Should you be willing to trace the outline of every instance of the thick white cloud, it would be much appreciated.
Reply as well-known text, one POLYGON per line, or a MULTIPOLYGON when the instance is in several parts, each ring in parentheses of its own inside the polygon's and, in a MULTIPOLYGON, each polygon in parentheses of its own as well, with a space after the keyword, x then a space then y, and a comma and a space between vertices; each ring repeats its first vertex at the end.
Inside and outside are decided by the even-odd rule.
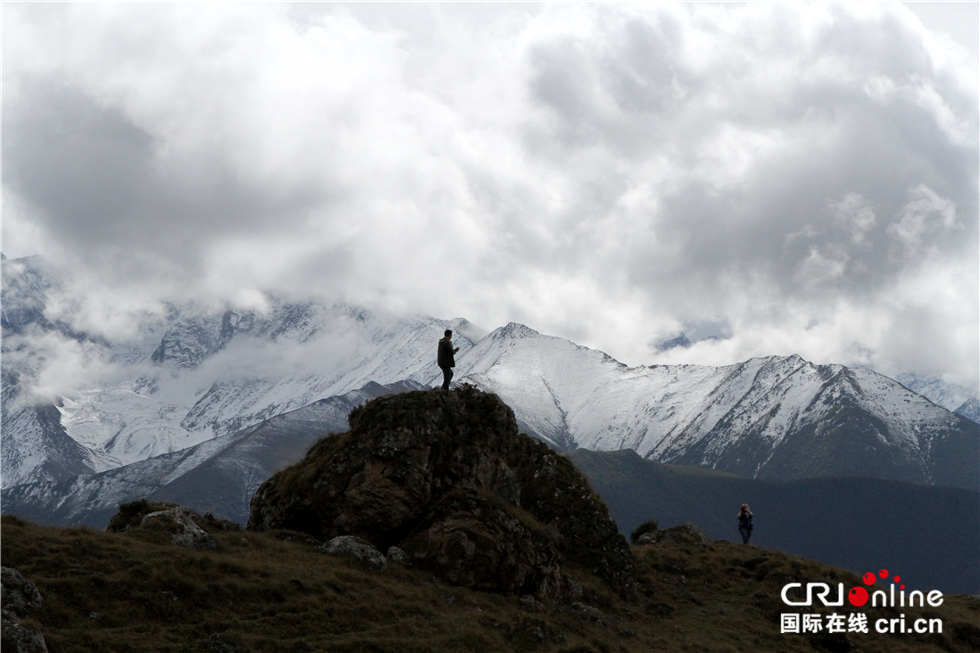
POLYGON ((976 386, 978 373, 978 95, 975 57, 924 26, 900 4, 623 5, 15 4, 4 7, 3 96, 4 248, 8 256, 40 252, 72 269, 99 300, 99 308, 82 310, 91 331, 101 322, 120 328, 111 310, 183 295, 254 306, 269 289, 300 295, 321 294, 443 316, 463 316, 490 328, 513 320, 599 348, 631 364, 662 362, 730 363, 753 355, 798 353, 817 362, 863 363, 891 373, 912 369, 976 386), (651 344, 684 329, 729 337, 658 353, 651 344))

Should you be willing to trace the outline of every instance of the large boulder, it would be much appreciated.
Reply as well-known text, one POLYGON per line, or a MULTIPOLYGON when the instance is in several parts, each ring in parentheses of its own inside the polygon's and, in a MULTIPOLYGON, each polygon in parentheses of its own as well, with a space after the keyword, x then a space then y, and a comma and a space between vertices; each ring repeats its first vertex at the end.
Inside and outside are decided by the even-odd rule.
POLYGON ((37 586, 28 580, 15 569, 4 567, 0 569, 0 639, 4 653, 47 653, 48 650, 42 633, 36 629, 20 625, 20 619, 30 616, 43 607, 43 600, 37 586))
POLYGON ((629 548, 605 506, 571 462, 538 441, 518 433, 514 412, 496 396, 465 385, 448 393, 438 390, 412 392, 378 398, 351 412, 349 432, 321 439, 300 462, 272 476, 252 496, 249 530, 288 529, 307 533, 322 541, 349 534, 364 539, 383 551, 397 545, 417 564, 456 584, 532 595, 552 600, 560 597, 562 563, 587 567, 624 598, 634 596, 635 569, 629 548))
POLYGON ((28 580, 18 571, 12 568, 2 567, 0 571, 0 603, 3 611, 12 613, 19 618, 26 618, 43 606, 43 600, 37 586, 28 580))

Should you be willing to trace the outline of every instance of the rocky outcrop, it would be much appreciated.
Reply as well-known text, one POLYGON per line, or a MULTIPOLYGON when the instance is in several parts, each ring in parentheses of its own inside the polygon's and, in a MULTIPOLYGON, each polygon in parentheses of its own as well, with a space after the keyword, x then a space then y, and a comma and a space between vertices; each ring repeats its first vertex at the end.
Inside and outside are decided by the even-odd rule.
POLYGON ((489 590, 530 594, 542 600, 558 600, 567 586, 561 568, 567 563, 590 569, 623 597, 633 597, 635 569, 629 548, 604 504, 571 462, 542 443, 519 433, 513 411, 496 396, 467 386, 446 393, 435 389, 378 398, 351 412, 349 432, 320 440, 302 461, 274 475, 252 496, 249 530, 286 529, 303 532, 325 541, 344 534, 360 537, 384 552, 394 545, 405 551, 412 563, 452 583, 489 590))
POLYGON ((215 518, 208 513, 203 517, 190 509, 170 503, 140 500, 121 505, 118 513, 112 517, 106 531, 111 532, 125 532, 135 528, 159 529, 168 532, 172 543, 185 547, 216 551, 221 549, 220 542, 203 527, 206 525, 215 530, 233 530, 232 526, 239 527, 215 518))
POLYGON ((33 614, 43 606, 43 600, 37 587, 15 569, 3 567, 0 570, 0 639, 2 639, 4 653, 47 653, 48 650, 42 634, 39 630, 21 625, 20 620, 33 614))

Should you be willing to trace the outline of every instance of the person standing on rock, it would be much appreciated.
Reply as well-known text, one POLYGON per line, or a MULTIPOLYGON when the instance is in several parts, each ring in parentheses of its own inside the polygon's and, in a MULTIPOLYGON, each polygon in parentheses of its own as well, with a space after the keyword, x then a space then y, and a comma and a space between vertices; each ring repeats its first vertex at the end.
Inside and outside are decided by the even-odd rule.
POLYGON ((737 517, 739 525, 738 528, 743 540, 743 544, 748 544, 753 528, 752 520, 753 514, 749 509, 748 504, 742 504, 737 517))
POLYGON ((459 347, 453 348, 451 339, 453 331, 447 329, 444 333, 444 337, 439 341, 437 358, 438 366, 442 369, 444 376, 444 381, 442 389, 448 392, 453 373, 452 369, 455 365, 454 354, 459 351, 459 347))

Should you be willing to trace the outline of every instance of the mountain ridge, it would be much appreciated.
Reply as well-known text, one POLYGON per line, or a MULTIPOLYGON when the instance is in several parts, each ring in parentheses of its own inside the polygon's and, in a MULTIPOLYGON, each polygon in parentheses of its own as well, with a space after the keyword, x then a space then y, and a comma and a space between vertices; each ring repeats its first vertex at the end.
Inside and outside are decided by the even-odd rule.
POLYGON ((267 312, 170 306, 165 314, 149 317, 132 340, 111 343, 86 340, 86 346, 115 365, 116 381, 86 388, 41 407, 18 403, 18 391, 31 381, 31 370, 13 352, 39 346, 30 333, 56 328, 41 320, 52 282, 20 279, 28 265, 4 260, 3 485, 7 487, 38 481, 57 484, 192 448, 219 437, 230 436, 282 414, 365 387, 367 383, 437 385, 442 381, 434 360, 434 347, 444 328, 452 328, 459 348, 455 380, 494 392, 514 408, 520 428, 561 450, 633 448, 645 457, 671 463, 698 464, 762 479, 860 471, 924 483, 958 484, 969 488, 980 482, 969 463, 979 457, 980 428, 893 381, 870 371, 836 365, 814 365, 795 355, 757 358, 727 366, 663 365, 629 367, 606 354, 513 322, 487 333, 462 318, 396 317, 341 303, 272 301, 267 312), (60 442, 70 454, 58 465, 55 444, 39 445, 60 442))

